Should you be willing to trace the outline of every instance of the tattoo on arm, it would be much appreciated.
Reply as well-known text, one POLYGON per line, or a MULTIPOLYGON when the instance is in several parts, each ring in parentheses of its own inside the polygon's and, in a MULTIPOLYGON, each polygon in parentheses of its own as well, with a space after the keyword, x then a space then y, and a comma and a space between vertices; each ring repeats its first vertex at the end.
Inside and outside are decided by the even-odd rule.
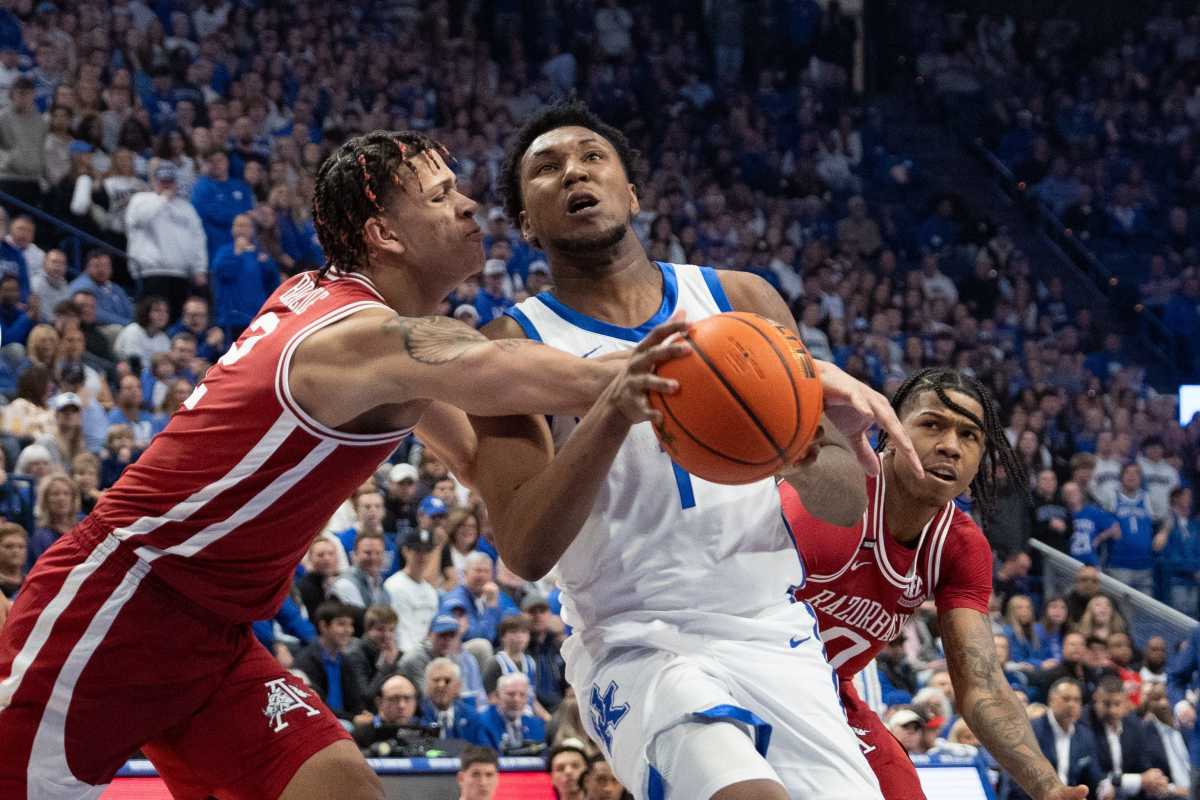
POLYGON ((984 615, 973 612, 958 611, 954 623, 943 623, 944 647, 960 710, 969 727, 1005 770, 1034 798, 1039 798, 1061 784, 1057 775, 1041 751, 1024 710, 1004 676, 995 649, 990 626, 984 615))
MULTIPOLYGON (((427 365, 436 366, 454 362, 473 346, 490 342, 483 334, 467 325, 451 318, 442 316, 432 316, 417 318, 400 318, 390 319, 383 323, 383 329, 386 334, 400 336, 406 353, 417 362, 427 365)), ((526 340, 498 340, 491 343, 502 350, 509 352, 539 343, 526 340)))

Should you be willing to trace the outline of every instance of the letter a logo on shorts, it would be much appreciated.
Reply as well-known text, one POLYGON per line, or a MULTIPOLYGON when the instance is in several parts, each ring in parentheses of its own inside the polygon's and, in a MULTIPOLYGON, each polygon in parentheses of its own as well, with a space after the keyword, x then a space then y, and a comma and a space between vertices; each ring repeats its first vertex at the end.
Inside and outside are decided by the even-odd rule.
POLYGON ((274 732, 279 732, 288 727, 289 723, 283 718, 286 714, 299 709, 304 709, 309 717, 319 715, 319 711, 309 704, 303 699, 311 695, 296 687, 288 684, 286 678, 277 678, 264 684, 268 691, 264 714, 270 721, 274 732))
POLYGON ((603 741, 610 755, 612 751, 612 742, 613 732, 630 710, 630 706, 626 703, 615 705, 615 694, 619 686, 614 682, 610 682, 602 696, 597 685, 593 685, 590 696, 590 714, 593 727, 597 734, 603 741))

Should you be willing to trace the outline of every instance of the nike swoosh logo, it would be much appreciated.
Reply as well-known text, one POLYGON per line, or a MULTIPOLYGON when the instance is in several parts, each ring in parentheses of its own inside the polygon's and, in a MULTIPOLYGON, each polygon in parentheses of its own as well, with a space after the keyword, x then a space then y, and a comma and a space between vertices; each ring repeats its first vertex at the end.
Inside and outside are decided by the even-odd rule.
POLYGON ((861 567, 871 566, 874 561, 868 560, 866 561, 861 561, 853 563, 850 569, 851 572, 855 571, 861 567))
POLYGON ((581 358, 587 358, 601 348, 598 346, 591 350, 581 356, 581 358))
POLYGON ((789 640, 789 644, 792 649, 796 648, 813 637, 809 636, 801 637, 793 637, 789 640))

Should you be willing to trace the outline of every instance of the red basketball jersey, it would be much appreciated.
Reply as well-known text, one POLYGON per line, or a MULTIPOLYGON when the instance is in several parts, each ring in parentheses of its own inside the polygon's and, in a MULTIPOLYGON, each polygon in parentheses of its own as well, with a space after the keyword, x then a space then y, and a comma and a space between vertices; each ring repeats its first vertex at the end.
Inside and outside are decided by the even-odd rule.
POLYGON ((815 611, 830 663, 841 677, 849 678, 858 673, 885 644, 896 638, 911 615, 931 595, 940 613, 961 606, 987 613, 992 583, 992 558, 990 546, 978 526, 951 502, 938 511, 924 528, 914 548, 898 542, 889 534, 883 516, 886 482, 882 473, 876 478, 867 478, 868 506, 862 520, 853 528, 840 528, 809 515, 794 488, 786 482, 780 483, 783 512, 805 566, 805 582, 793 593, 796 600, 808 602, 815 611))
POLYGON ((356 435, 330 429, 308 415, 292 398, 289 387, 289 362, 302 341, 314 332, 364 309, 388 307, 367 278, 354 274, 334 274, 318 283, 311 271, 289 279, 268 299, 251 325, 217 363, 143 454, 99 501, 92 516, 112 532, 109 537, 133 547, 154 574, 201 607, 232 623, 272 617, 287 592, 294 570, 312 540, 342 502, 392 453, 409 431, 356 435))

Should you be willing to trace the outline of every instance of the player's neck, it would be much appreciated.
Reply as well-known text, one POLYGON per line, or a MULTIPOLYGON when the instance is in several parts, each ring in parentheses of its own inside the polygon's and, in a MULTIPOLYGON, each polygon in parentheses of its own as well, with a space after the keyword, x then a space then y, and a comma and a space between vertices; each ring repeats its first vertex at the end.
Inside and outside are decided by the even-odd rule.
POLYGON ((373 284, 387 305, 403 317, 416 317, 434 315, 442 301, 457 286, 457 282, 448 282, 443 278, 422 273, 404 264, 380 264, 365 268, 361 271, 373 284))
POLYGON ((886 480, 887 490, 884 497, 884 519, 888 533, 900 543, 909 544, 916 542, 924 529, 942 507, 931 506, 912 497, 905 491, 895 472, 893 458, 884 458, 882 462, 883 476, 886 480))
POLYGON ((553 294, 560 301, 575 310, 594 318, 623 327, 635 327, 652 317, 661 305, 662 289, 662 273, 650 260, 635 238, 632 248, 624 248, 613 257, 602 262, 590 262, 574 254, 567 256, 550 254, 550 262, 554 283, 553 294))

